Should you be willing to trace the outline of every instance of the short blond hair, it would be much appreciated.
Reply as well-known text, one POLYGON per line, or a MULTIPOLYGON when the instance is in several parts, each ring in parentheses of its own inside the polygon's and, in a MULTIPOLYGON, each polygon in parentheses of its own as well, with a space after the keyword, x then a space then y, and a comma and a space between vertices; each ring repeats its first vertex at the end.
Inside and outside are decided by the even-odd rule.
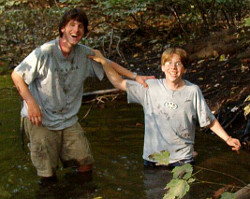
POLYGON ((173 57, 173 54, 176 54, 180 56, 182 64, 186 69, 189 61, 187 52, 183 49, 179 48, 168 48, 162 53, 161 60, 161 65, 163 65, 173 57))

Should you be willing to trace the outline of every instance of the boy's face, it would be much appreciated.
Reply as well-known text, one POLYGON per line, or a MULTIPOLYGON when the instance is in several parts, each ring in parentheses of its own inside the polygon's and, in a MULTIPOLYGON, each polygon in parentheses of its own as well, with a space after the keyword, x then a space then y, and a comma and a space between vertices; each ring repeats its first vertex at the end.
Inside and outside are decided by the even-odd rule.
POLYGON ((62 38, 65 39, 68 44, 72 46, 76 45, 82 38, 84 35, 84 25, 76 20, 70 20, 66 25, 65 27, 61 28, 61 31, 63 34, 62 38))
POLYGON ((162 70, 165 74, 167 82, 178 83, 182 80, 182 75, 186 73, 186 68, 184 68, 183 64, 182 64, 180 56, 177 54, 173 54, 173 55, 169 60, 165 62, 165 64, 161 66, 162 70))

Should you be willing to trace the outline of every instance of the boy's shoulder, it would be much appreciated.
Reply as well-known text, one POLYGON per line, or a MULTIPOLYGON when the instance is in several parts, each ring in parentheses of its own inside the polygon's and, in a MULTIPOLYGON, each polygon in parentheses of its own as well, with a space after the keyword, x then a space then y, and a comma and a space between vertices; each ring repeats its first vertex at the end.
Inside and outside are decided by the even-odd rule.
POLYGON ((153 84, 161 84, 165 82, 164 79, 159 79, 155 78, 157 79, 147 79, 146 81, 148 85, 153 84))
POLYGON ((196 92, 200 92, 200 89, 198 85, 191 82, 187 80, 184 80, 186 85, 186 88, 190 91, 196 92))

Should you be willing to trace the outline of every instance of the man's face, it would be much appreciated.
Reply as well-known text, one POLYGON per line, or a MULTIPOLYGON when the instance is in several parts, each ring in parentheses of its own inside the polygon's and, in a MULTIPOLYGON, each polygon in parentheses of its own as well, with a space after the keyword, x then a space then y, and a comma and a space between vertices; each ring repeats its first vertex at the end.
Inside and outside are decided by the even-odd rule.
POLYGON ((171 60, 166 61, 164 65, 162 65, 162 70, 165 74, 167 81, 174 83, 179 83, 182 79, 183 74, 186 73, 186 69, 184 67, 181 61, 181 59, 179 55, 177 54, 173 54, 172 58, 169 59, 171 60))
POLYGON ((62 38, 65 39, 68 44, 72 46, 76 45, 82 38, 84 35, 84 25, 76 20, 70 20, 66 25, 65 27, 61 28, 61 31, 63 34, 62 38))

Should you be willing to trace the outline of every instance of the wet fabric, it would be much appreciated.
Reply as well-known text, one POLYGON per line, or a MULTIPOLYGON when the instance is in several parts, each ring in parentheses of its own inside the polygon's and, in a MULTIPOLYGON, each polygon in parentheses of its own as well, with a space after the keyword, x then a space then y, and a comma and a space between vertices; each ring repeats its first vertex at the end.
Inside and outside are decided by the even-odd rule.
POLYGON ((46 128, 42 126, 41 127, 37 126, 30 122, 28 118, 24 118, 24 122, 25 132, 29 140, 28 146, 30 150, 31 154, 31 159, 33 164, 37 170, 38 176, 47 177, 54 176, 56 172, 58 165, 60 159, 64 166, 78 167, 80 166, 93 164, 94 162, 89 143, 85 136, 82 128, 78 122, 72 126, 63 130, 59 130, 53 131, 46 128), (72 164, 68 165, 69 161, 72 164))
POLYGON ((154 79, 146 81, 149 86, 148 90, 137 82, 128 80, 127 83, 127 95, 128 103, 138 103, 143 106, 145 121, 145 129, 143 153, 143 159, 150 161, 153 161, 149 157, 151 154, 165 150, 171 153, 170 154, 169 163, 173 163, 185 159, 191 159, 193 154, 193 148, 195 137, 195 131, 196 123, 199 122, 200 126, 203 127, 208 126, 215 118, 208 107, 199 87, 185 80, 185 86, 179 90, 172 90, 167 87, 165 79, 154 79))
MULTIPOLYGON (((59 38, 44 44, 33 51, 14 69, 29 86, 30 91, 32 95, 41 109, 43 116, 42 124, 51 130, 60 130, 73 125, 78 119, 77 114, 81 106, 81 103, 85 78, 96 76, 101 80, 104 75, 103 67, 98 63, 86 57, 89 54, 93 54, 89 47, 79 44, 75 45, 67 58, 64 57, 60 49, 59 42, 59 38)), ((25 102, 21 112, 21 116, 28 116, 26 103, 25 102)))

